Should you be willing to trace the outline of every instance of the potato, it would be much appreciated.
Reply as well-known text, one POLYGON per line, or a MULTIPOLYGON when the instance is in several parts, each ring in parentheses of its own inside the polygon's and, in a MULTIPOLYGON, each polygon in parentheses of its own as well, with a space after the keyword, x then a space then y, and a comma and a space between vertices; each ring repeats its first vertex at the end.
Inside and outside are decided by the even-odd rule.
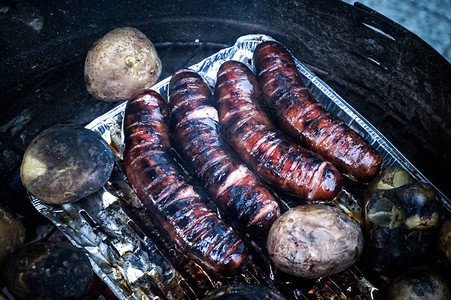
POLYGON ((150 40, 138 29, 129 27, 116 28, 95 42, 87 54, 84 71, 86 86, 89 93, 100 100, 111 101, 118 101, 124 99, 128 99, 136 90, 151 87, 158 79, 161 73, 162 65, 154 46, 150 40))
POLYGON ((5 262, 3 270, 3 274, 7 288, 17 299, 77 299, 86 294, 92 282, 93 276, 92 268, 89 260, 85 253, 71 244, 62 242, 38 242, 27 246, 12 254, 5 262))
POLYGON ((398 300, 426 299, 431 300, 440 300, 451 299, 451 292, 446 282, 446 279, 441 276, 437 271, 427 267, 418 267, 410 270, 400 275, 393 280, 387 288, 385 299, 398 300))
POLYGON ((365 194, 364 201, 363 228, 366 244, 365 255, 376 272, 387 272, 396 271, 402 267, 412 266, 421 262, 436 245, 437 236, 444 217, 444 210, 432 186, 417 181, 406 171, 400 168, 387 168, 370 183, 365 194))
POLYGON ((20 221, 14 217, 11 213, 0 207, 0 266, 2 265, 6 257, 10 254, 24 246, 25 236, 25 229, 20 221))
POLYGON ((60 204, 74 202, 100 189, 110 177, 114 164, 114 154, 111 148, 101 136, 90 130, 74 125, 56 125, 44 131, 32 140, 25 152, 20 171, 22 182, 30 193, 49 204, 60 204))
POLYGON ((448 218, 444 223, 442 227, 441 228, 439 236, 439 246, 438 246, 440 253, 440 258, 443 263, 449 268, 451 268, 451 218, 448 218))
POLYGON ((0 300, 9 300, 9 298, 4 294, 0 291, 0 300))
POLYGON ((344 270, 357 260, 363 248, 363 234, 358 224, 347 215, 340 208, 319 204, 310 204, 290 209, 277 219, 271 228, 268 236, 267 245, 269 255, 274 264, 283 271, 290 274, 306 278, 313 279, 334 274, 344 270))

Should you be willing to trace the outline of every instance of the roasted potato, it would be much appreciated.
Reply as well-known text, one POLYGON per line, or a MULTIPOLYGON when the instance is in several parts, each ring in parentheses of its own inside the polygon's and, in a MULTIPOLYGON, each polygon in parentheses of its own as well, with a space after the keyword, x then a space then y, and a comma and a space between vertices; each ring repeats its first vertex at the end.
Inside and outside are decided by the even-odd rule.
POLYGON ((313 279, 334 274, 344 270, 357 260, 363 248, 363 234, 358 224, 339 208, 320 204, 310 204, 290 209, 277 219, 271 228, 268 236, 267 245, 269 255, 274 264, 283 271, 290 274, 306 278, 313 279))
POLYGON ((5 283, 9 291, 18 299, 76 299, 86 294, 92 282, 93 276, 92 268, 89 260, 85 253, 71 244, 62 242, 39 242, 37 243, 28 245, 8 257, 4 264, 3 273, 5 283))
POLYGON ((438 247, 440 252, 440 258, 443 263, 449 268, 451 268, 451 219, 447 219, 444 223, 440 231, 439 238, 439 243, 438 247))
POLYGON ((429 185, 415 181, 408 172, 400 168, 389 168, 380 173, 369 186, 364 198, 364 211, 363 226, 366 244, 365 249, 365 255, 370 261, 375 270, 380 272, 394 270, 420 263, 422 258, 436 245, 436 240, 444 215, 444 210, 437 198, 434 189, 429 185))
POLYGON ((4 209, 5 208, 0 207, 0 267, 3 263, 3 262, 8 255, 19 249, 24 246, 25 236, 25 229, 20 221, 16 218, 9 212, 4 209))
POLYGON ((4 294, 0 291, 0 300, 9 300, 9 298, 4 294))
POLYGON ((445 279, 436 271, 427 267, 421 267, 412 269, 400 275, 391 282, 386 291, 386 295, 385 299, 398 300, 425 299, 430 300, 440 300, 451 299, 451 293, 445 279))
POLYGON ((107 181, 114 165, 114 154, 112 149, 101 136, 90 130, 74 125, 56 125, 44 131, 32 140, 25 152, 20 171, 22 182, 31 194, 49 204, 62 204, 76 201, 99 190, 107 181))
POLYGON ((101 100, 110 101, 116 101, 127 99, 137 90, 151 87, 158 79, 161 73, 162 65, 155 48, 151 41, 138 29, 129 27, 121 27, 113 30, 95 42, 87 54, 85 62, 84 73, 85 81, 88 92, 96 98, 101 100))

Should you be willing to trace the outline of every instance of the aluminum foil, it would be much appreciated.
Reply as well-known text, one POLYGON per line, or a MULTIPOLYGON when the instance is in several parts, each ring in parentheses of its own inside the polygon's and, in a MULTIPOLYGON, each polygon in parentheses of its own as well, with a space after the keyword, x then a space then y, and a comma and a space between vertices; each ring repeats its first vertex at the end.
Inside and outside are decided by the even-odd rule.
MULTIPOLYGON (((100 191, 75 203, 58 206, 51 206, 30 195, 30 199, 37 210, 55 224, 64 235, 75 245, 85 250, 97 275, 106 283, 119 299, 158 299, 162 298, 175 299, 191 298, 183 276, 176 270, 149 235, 143 232, 126 211, 125 207, 135 211, 146 210, 128 185, 121 166, 123 147, 122 122, 126 103, 122 103, 107 113, 95 119, 85 127, 99 133, 114 149, 117 157, 117 164, 109 181, 100 191)), ((417 180, 431 184, 382 134, 336 93, 316 76, 303 64, 295 59, 296 64, 308 89, 312 92, 323 106, 361 135, 380 152, 384 160, 383 168, 395 166, 403 167, 417 180)), ((190 67, 204 78, 210 86, 214 86, 217 72, 222 63, 229 60, 237 60, 247 64, 253 71, 253 52, 256 46, 263 41, 275 40, 267 35, 253 34, 240 37, 233 46, 226 48, 190 67)), ((335 203, 341 207, 356 220, 360 220, 361 208, 352 194, 345 190, 335 199, 335 203)), ((354 277, 362 294, 372 299, 376 288, 361 274, 354 268, 349 274, 354 277)), ((153 88, 167 99, 170 77, 158 82, 153 88)), ((332 280, 321 280, 317 282, 329 291, 335 290, 330 285, 332 280)), ((451 210, 451 202, 438 190, 436 191, 447 208, 451 210)))

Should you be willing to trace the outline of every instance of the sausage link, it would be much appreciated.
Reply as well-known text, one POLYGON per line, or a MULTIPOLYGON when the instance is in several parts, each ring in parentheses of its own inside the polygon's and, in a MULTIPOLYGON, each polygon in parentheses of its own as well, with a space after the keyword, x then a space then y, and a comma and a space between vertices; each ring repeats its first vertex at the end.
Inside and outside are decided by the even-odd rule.
POLYGON ((215 95, 218 105, 220 123, 224 130, 224 134, 228 141, 252 170, 273 185, 289 193, 314 201, 330 200, 338 193, 342 186, 342 176, 331 163, 324 161, 311 152, 293 143, 285 136, 276 130, 266 115, 258 109, 255 102, 260 96, 260 91, 255 76, 243 63, 235 61, 228 61, 221 66, 218 72, 215 90, 215 95))
POLYGON ((306 88, 303 83, 295 64, 289 52, 279 43, 270 41, 259 44, 254 51, 254 58, 258 80, 264 100, 276 111, 277 120, 283 130, 303 146, 319 154, 325 159, 331 162, 343 173, 356 180, 366 182, 371 180, 378 172, 382 163, 382 156, 356 132, 348 127, 342 120, 335 118, 329 114, 306 88))
POLYGON ((241 163, 231 156, 231 152, 221 138, 217 110, 212 104, 212 94, 208 86, 198 73, 186 69, 176 72, 169 83, 169 105, 176 136, 186 157, 194 167, 197 175, 206 186, 212 199, 215 199, 219 208, 230 221, 240 230, 248 232, 253 236, 259 238, 266 238, 271 225, 280 214, 279 207, 272 195, 260 180, 241 163))
POLYGON ((216 272, 235 272, 247 256, 247 251, 239 236, 210 210, 197 192, 185 180, 178 166, 169 154, 170 146, 168 130, 168 113, 167 104, 157 92, 150 90, 142 90, 133 96, 128 102, 125 110, 124 125, 125 146, 124 155, 124 162, 126 174, 130 183, 143 203, 155 216, 171 238, 197 262, 216 272))

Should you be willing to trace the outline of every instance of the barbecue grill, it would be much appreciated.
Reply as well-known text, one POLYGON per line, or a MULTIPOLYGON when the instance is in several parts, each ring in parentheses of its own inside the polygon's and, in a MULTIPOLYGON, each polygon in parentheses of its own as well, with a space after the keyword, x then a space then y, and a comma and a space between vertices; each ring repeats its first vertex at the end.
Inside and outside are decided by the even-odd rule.
POLYGON ((69 0, 59 3, 51 3, 47 1, 7 1, 2 3, 0 15, 1 43, 0 71, 2 75, 0 109, 2 117, 0 124, 0 203, 20 217, 27 229, 27 243, 53 235, 56 229, 31 206, 20 180, 19 169, 23 154, 31 139, 46 128, 59 123, 72 123, 85 125, 118 104, 95 100, 86 90, 83 75, 84 58, 92 43, 107 32, 117 27, 132 26, 144 32, 155 45, 163 64, 162 78, 169 76, 176 70, 193 64, 225 47, 232 45, 239 36, 252 33, 268 34, 284 44, 300 60, 366 118, 402 152, 425 176, 450 199, 451 187, 448 183, 451 172, 451 101, 451 64, 421 39, 397 24, 365 6, 357 3, 353 6, 335 0, 317 1, 222 1, 132 1, 86 2, 69 0))

